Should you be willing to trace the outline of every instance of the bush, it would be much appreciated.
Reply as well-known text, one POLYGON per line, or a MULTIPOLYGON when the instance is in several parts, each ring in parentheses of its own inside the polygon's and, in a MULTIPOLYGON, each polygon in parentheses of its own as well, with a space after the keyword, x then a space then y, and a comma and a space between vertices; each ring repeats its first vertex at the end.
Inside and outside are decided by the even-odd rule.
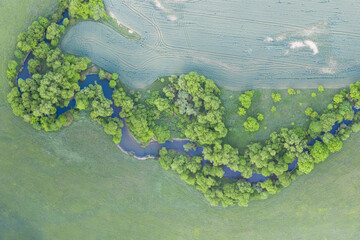
POLYGON ((280 93, 272 93, 272 98, 274 102, 278 102, 281 101, 281 97, 280 93))
POLYGON ((238 112, 239 116, 242 116, 246 115, 246 109, 242 107, 239 107, 239 111, 238 112))
POLYGON ((254 132, 259 130, 259 125, 258 121, 254 118, 252 117, 248 117, 246 121, 244 123, 245 130, 250 132, 254 132))
POLYGON ((320 92, 320 93, 324 91, 324 87, 320 85, 318 88, 318 92, 320 92))
POLYGON ((296 93, 297 92, 293 89, 288 89, 288 94, 291 95, 295 95, 296 93))
POLYGON ((272 106, 271 111, 272 112, 276 112, 276 110, 277 110, 275 106, 272 106))
POLYGON ((115 88, 116 86, 116 81, 115 80, 111 80, 109 83, 109 87, 111 88, 115 88))
POLYGON ((313 111, 313 109, 309 107, 309 109, 308 107, 305 111, 305 115, 310 116, 313 111))
POLYGON ((264 120, 264 115, 260 113, 258 113, 257 118, 258 121, 260 121, 264 120))

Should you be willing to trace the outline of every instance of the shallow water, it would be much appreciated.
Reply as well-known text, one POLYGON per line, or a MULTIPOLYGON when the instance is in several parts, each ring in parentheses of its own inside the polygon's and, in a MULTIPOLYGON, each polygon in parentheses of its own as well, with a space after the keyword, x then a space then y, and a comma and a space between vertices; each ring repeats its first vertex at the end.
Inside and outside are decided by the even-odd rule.
POLYGON ((178 74, 196 71, 216 81, 220 86, 233 89, 267 88, 310 88, 322 84, 328 87, 341 87, 353 82, 360 71, 359 63, 360 59, 360 29, 357 25, 360 21, 360 16, 357 11, 360 7, 360 2, 351 0, 335 1, 291 1, 199 0, 158 0, 154 1, 144 0, 104 0, 107 10, 111 11, 120 22, 138 32, 142 38, 138 41, 125 38, 102 24, 89 21, 79 23, 70 30, 63 39, 62 48, 69 53, 89 57, 92 61, 110 72, 117 72, 122 80, 130 86, 142 88, 148 86, 158 77, 173 74, 178 74))

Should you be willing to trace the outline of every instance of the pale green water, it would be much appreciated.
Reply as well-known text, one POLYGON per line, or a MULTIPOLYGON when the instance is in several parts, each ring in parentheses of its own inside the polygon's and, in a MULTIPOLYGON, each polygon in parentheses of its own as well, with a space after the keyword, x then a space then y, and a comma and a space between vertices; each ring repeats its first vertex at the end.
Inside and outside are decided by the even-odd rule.
POLYGON ((132 87, 144 87, 149 85, 159 76, 197 71, 217 81, 221 86, 232 89, 259 88, 286 88, 290 87, 301 88, 315 87, 322 84, 328 87, 342 87, 354 81, 355 77, 360 71, 360 47, 358 43, 360 39, 359 16, 360 3, 352 0, 336 1, 273 1, 265 0, 245 1, 233 0, 171 1, 160 0, 156 3, 149 1, 139 1, 105 0, 106 7, 125 25, 140 33, 143 39, 136 41, 127 39, 101 24, 92 22, 83 22, 72 28, 64 38, 62 46, 65 51, 78 55, 87 56, 95 63, 112 72, 118 72, 122 80, 132 87))

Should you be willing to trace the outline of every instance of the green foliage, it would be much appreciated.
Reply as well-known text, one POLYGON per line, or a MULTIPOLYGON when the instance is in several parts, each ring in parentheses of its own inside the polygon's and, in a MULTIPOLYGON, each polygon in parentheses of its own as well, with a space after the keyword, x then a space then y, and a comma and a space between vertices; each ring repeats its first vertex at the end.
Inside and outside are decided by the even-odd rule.
POLYGON ((59 0, 60 4, 69 10, 69 14, 71 18, 81 18, 86 21, 89 17, 97 21, 103 18, 103 19, 107 19, 107 15, 105 11, 103 1, 101 0, 59 0))
POLYGON ((244 123, 245 130, 250 132, 254 132, 259 130, 259 126, 260 126, 258 122, 255 118, 251 117, 248 117, 246 121, 244 123))
POLYGON ((111 107, 112 101, 107 99, 104 95, 101 86, 96 84, 95 86, 91 85, 88 86, 90 87, 86 87, 76 94, 75 98, 76 100, 76 108, 80 110, 82 110, 86 109, 90 106, 91 107, 91 111, 90 116, 91 114, 92 119, 97 120, 111 116, 113 112, 113 110, 111 107))
POLYGON ((54 23, 51 23, 49 27, 47 28, 46 33, 46 38, 51 41, 52 40, 58 40, 61 35, 60 29, 58 24, 54 23))
POLYGON ((314 111, 315 112, 312 112, 310 116, 312 119, 316 119, 318 117, 318 113, 314 111))
POLYGON ((116 144, 120 143, 122 135, 122 133, 121 128, 123 127, 123 123, 120 119, 116 118, 107 118, 102 121, 102 126, 104 127, 104 131, 108 134, 113 136, 113 140, 115 144, 116 144))
POLYGON ((111 80, 109 83, 109 87, 111 88, 115 88, 116 86, 116 81, 115 80, 111 80))
POLYGON ((66 27, 67 27, 69 23, 69 19, 67 18, 66 17, 63 21, 63 25, 66 27))
POLYGON ((260 184, 262 188, 266 189, 269 194, 275 194, 281 190, 276 186, 276 184, 270 179, 268 179, 264 182, 263 182, 260 184))
POLYGON ((299 157, 298 161, 299 171, 304 173, 307 174, 311 172, 313 170, 314 166, 314 159, 311 155, 306 152, 303 152, 299 157))
POLYGON ((291 95, 295 95, 296 93, 296 91, 295 90, 290 88, 289 90, 288 88, 288 94, 291 95))
POLYGON ((324 91, 324 87, 320 85, 319 87, 318 85, 318 92, 322 93, 324 91))
POLYGON ((196 150, 196 144, 192 143, 193 142, 189 142, 187 143, 183 146, 185 151, 194 150, 196 150))
POLYGON ((245 116, 246 114, 246 109, 242 107, 239 107, 239 111, 238 112, 239 116, 245 116))
POLYGON ((112 80, 117 80, 118 78, 118 74, 117 73, 113 73, 112 76, 112 80))
POLYGON ((311 95, 314 99, 317 95, 314 91, 311 95))
POLYGON ((242 106, 246 109, 249 109, 250 108, 253 95, 254 92, 252 91, 246 91, 244 94, 240 95, 239 100, 240 101, 242 106))
POLYGON ((305 115, 310 116, 311 116, 311 115, 313 111, 313 109, 309 107, 309 109, 308 107, 305 111, 305 115))
POLYGON ((312 147, 310 151, 311 156, 314 158, 314 162, 317 163, 324 161, 329 155, 329 150, 326 144, 323 143, 319 141, 316 141, 314 145, 312 147))
POLYGON ((281 94, 279 93, 272 93, 272 98, 274 102, 277 102, 281 101, 281 94))
POLYGON ((355 131, 355 133, 360 131, 360 122, 356 122, 352 124, 351 129, 354 133, 355 131))
POLYGON ((275 106, 272 106, 271 111, 272 112, 276 112, 276 110, 277 110, 275 106))
POLYGON ((258 121, 263 121, 264 119, 264 115, 260 113, 258 113, 257 118, 258 121))
POLYGON ((121 107, 120 117, 124 118, 127 117, 131 116, 133 114, 134 102, 129 96, 126 96, 126 94, 122 88, 121 88, 114 90, 112 97, 114 104, 117 107, 121 107))
POLYGON ((338 136, 334 136, 330 133, 326 133, 325 135, 324 133, 323 139, 322 137, 324 143, 327 145, 328 149, 331 153, 335 152, 340 151, 343 145, 343 144, 338 136))
POLYGON ((343 95, 339 94, 336 94, 333 99, 333 101, 337 104, 342 103, 344 99, 343 95))
POLYGON ((100 69, 98 74, 100 79, 102 80, 106 78, 106 74, 104 70, 102 69, 100 69))

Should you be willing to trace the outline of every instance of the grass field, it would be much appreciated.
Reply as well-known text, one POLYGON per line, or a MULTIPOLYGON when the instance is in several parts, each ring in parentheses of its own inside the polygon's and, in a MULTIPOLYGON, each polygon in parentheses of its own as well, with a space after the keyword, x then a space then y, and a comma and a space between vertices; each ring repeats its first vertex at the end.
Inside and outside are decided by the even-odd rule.
POLYGON ((287 90, 258 89, 254 91, 254 96, 252 100, 252 104, 246 115, 240 117, 237 113, 240 106, 239 97, 242 92, 236 91, 237 92, 227 91, 221 96, 225 109, 225 125, 231 130, 224 141, 243 150, 250 142, 266 140, 271 133, 278 130, 283 127, 291 128, 292 124, 300 126, 308 127, 310 118, 305 115, 305 110, 309 107, 321 114, 322 111, 326 109, 328 104, 331 103, 333 96, 341 90, 337 89, 327 89, 321 93, 316 89, 301 90, 301 94, 289 95, 287 90), (256 118, 258 113, 263 114, 265 118, 260 124, 260 130, 252 133, 246 132, 243 125, 247 118, 247 117, 251 116, 256 118), (275 104, 271 96, 273 92, 280 93, 282 97, 281 101, 276 103, 275 104), (271 112, 272 105, 276 107, 276 112, 271 112), (318 95, 313 98, 310 94, 314 92, 318 95))
POLYGON ((140 161, 123 154, 112 142, 111 138, 104 133, 101 126, 93 122, 84 114, 69 127, 55 133, 45 133, 34 130, 20 118, 14 116, 5 100, 9 89, 5 76, 6 61, 13 51, 16 36, 38 15, 54 8, 56 1, 26 0, 3 0, 0 4, 0 44, 1 48, 0 71, 0 110, 0 238, 5 240, 54 239, 121 239, 145 240, 172 239, 219 239, 240 240, 281 239, 302 240, 359 239, 360 229, 359 219, 360 211, 360 163, 359 154, 360 134, 354 135, 345 142, 343 150, 319 165, 309 175, 299 177, 290 187, 264 201, 252 202, 248 208, 232 207, 225 209, 221 207, 210 207, 204 197, 192 187, 186 185, 175 173, 163 170, 156 160, 140 161))

